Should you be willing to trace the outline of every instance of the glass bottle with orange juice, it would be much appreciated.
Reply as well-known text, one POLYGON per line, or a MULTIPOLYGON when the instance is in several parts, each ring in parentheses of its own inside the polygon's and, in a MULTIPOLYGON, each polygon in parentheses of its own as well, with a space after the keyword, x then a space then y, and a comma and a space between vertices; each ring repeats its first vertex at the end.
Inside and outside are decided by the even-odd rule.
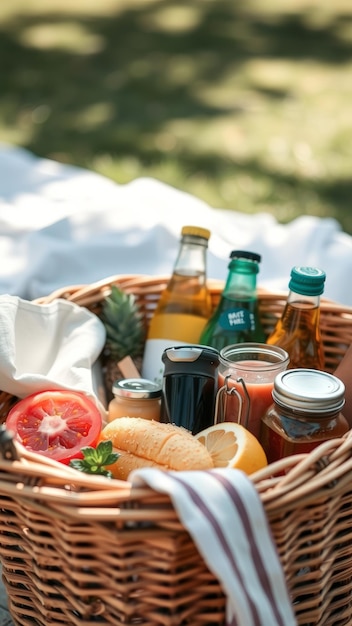
POLYGON ((183 226, 181 233, 181 239, 178 253, 171 277, 165 289, 162 293, 150 323, 145 346, 142 370, 143 377, 162 384, 164 366, 161 358, 164 350, 172 346, 199 343, 201 333, 211 314, 212 307, 210 293, 207 286, 206 256, 210 231, 204 228, 193 226, 183 226))

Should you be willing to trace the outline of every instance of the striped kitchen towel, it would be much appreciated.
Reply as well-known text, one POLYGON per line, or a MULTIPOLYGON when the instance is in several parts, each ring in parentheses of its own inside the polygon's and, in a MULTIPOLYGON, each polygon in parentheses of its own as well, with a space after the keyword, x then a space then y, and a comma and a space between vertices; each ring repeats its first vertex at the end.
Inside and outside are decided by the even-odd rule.
POLYGON ((168 494, 183 525, 187 529, 209 569, 220 582, 227 598, 226 622, 228 626, 295 626, 296 622, 287 590, 282 568, 261 501, 254 486, 246 474, 239 470, 227 469, 214 469, 206 471, 165 472, 154 468, 145 468, 131 472, 130 479, 134 486, 148 485, 156 491, 168 494))

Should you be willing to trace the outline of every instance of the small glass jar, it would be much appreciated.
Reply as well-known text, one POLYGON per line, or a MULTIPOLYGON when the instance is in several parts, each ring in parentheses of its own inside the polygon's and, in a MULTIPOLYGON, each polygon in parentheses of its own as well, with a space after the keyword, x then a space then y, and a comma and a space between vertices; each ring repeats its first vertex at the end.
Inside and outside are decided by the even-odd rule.
POLYGON ((302 368, 284 371, 276 376, 272 395, 273 403, 262 418, 259 439, 266 453, 268 462, 270 463, 293 454, 307 453, 323 442, 329 439, 343 436, 349 429, 347 421, 341 413, 344 403, 345 386, 336 376, 317 370, 302 368))
POLYGON ((131 378, 115 381, 112 387, 114 398, 110 401, 108 409, 108 422, 120 417, 140 417, 149 420, 160 421, 160 411, 162 390, 159 385, 149 380, 142 378, 131 378))

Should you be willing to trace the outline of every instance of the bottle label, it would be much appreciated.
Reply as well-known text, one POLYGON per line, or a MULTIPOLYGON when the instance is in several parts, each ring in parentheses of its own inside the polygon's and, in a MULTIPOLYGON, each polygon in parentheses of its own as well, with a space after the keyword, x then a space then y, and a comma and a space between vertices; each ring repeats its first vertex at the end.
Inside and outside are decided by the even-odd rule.
POLYGON ((156 339, 148 339, 146 342, 143 360, 142 373, 142 377, 151 380, 161 386, 163 381, 164 364, 161 359, 164 350, 172 346, 187 345, 187 342, 183 342, 174 340, 156 339))
POLYGON ((167 339, 169 342, 167 347, 173 344, 174 340, 185 344, 194 343, 198 343, 208 318, 199 316, 182 313, 163 313, 154 315, 151 321, 148 334, 148 339, 167 339))
POLYGON ((155 315, 151 322, 143 356, 142 376, 159 384, 162 383, 164 367, 161 357, 164 350, 172 346, 199 344, 201 334, 207 321, 206 318, 187 314, 173 313, 155 315))
POLYGON ((233 308, 233 309, 225 311, 220 315, 219 320, 219 324, 224 330, 229 331, 239 331, 248 330, 255 331, 255 317, 252 312, 246 309, 242 308, 233 308))

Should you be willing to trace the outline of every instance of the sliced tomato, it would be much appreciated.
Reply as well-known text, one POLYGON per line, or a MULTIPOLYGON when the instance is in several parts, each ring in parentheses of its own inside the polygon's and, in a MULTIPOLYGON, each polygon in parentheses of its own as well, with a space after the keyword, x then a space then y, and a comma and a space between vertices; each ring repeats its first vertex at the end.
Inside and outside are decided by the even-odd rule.
POLYGON ((49 390, 35 393, 19 401, 10 411, 6 420, 6 428, 14 432, 16 439, 27 449, 51 458, 66 464, 73 458, 82 458, 81 448, 87 446, 95 447, 102 428, 102 417, 97 407, 92 400, 82 393, 68 390, 49 390))

